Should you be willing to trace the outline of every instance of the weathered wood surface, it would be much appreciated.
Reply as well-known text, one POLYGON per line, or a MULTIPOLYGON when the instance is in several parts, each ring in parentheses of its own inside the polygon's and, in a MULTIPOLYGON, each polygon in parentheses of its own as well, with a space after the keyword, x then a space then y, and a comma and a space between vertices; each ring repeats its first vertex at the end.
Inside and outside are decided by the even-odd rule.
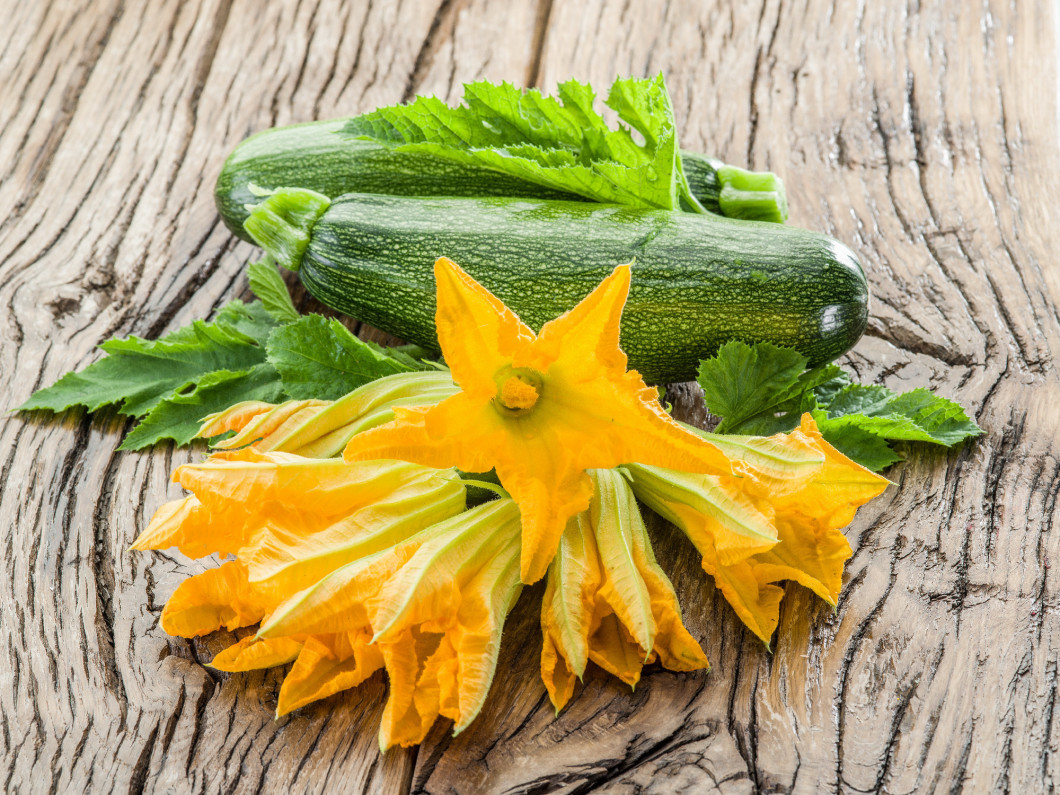
POLYGON ((536 675, 539 637, 531 588, 513 615, 492 695, 476 724, 455 740, 440 722, 421 749, 377 754, 375 734, 385 690, 383 677, 274 723, 278 672, 223 677, 201 666, 226 638, 191 643, 167 637, 157 624, 162 603, 180 580, 203 565, 176 556, 125 552, 157 505, 177 494, 167 474, 199 452, 116 453, 124 424, 113 418, 4 416, 0 424, 0 789, 13 790, 565 792, 1029 792, 1052 791, 1060 775, 1057 674, 1060 639, 1057 491, 1060 480, 1060 271, 1055 260, 1058 213, 1056 23, 1050 3, 885 3, 766 0, 747 4, 549 0, 514 4, 473 0, 128 3, 103 0, 33 3, 3 0, 0 60, 0 404, 12 407, 68 369, 93 361, 95 344, 115 334, 155 335, 198 317, 246 289, 242 269, 253 249, 229 236, 212 209, 211 183, 227 151, 247 134, 270 125, 352 113, 428 91, 453 99, 462 80, 487 77, 549 86, 571 74, 604 86, 615 74, 667 72, 685 145, 782 172, 790 192, 793 222, 848 240, 865 262, 875 296, 869 333, 848 359, 862 377, 900 388, 928 385, 973 407, 987 437, 957 452, 920 454, 889 472, 897 486, 862 512, 848 532, 856 549, 838 613, 791 585, 773 655, 766 652, 707 583, 689 546, 660 526, 660 556, 673 576, 691 627, 715 666, 709 674, 650 673, 634 694, 596 671, 568 710, 555 719, 536 675))

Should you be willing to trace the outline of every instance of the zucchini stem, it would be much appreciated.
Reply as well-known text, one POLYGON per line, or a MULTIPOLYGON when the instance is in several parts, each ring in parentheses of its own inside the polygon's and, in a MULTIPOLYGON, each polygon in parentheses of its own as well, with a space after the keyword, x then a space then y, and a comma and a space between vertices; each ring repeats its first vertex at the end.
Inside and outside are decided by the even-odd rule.
POLYGON ((758 172, 750 171, 722 163, 717 169, 718 182, 721 187, 718 200, 722 214, 728 217, 744 220, 756 220, 783 223, 788 218, 788 209, 785 189, 782 180, 773 172, 758 172))
POLYGON ((314 191, 298 188, 280 188, 273 191, 263 191, 252 185, 251 190, 257 195, 265 195, 264 201, 256 205, 246 205, 250 214, 244 222, 244 227, 253 240, 280 264, 291 270, 298 271, 308 243, 313 226, 330 205, 330 199, 314 191))

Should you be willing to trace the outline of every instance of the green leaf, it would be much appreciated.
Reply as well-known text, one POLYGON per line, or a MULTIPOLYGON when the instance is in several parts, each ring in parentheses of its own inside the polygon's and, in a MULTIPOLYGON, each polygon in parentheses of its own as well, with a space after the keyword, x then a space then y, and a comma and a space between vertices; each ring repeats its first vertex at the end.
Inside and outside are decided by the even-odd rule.
POLYGON ((830 419, 823 411, 816 411, 814 416, 820 431, 835 432, 844 428, 855 427, 884 439, 892 440, 932 442, 936 441, 932 435, 918 425, 910 418, 898 415, 873 416, 862 414, 850 414, 830 419))
POLYGON ((286 392, 296 399, 337 399, 370 381, 391 374, 428 369, 423 365, 402 352, 392 355, 377 345, 357 339, 339 321, 318 315, 307 315, 294 322, 278 328, 270 336, 268 344, 268 360, 279 372, 286 392))
POLYGON ((224 305, 218 312, 212 323, 226 326, 257 344, 261 348, 265 347, 267 340, 272 331, 278 324, 266 309, 262 301, 256 301, 246 304, 239 300, 233 300, 224 305))
POLYGON ((743 427, 750 420, 772 419, 782 404, 797 395, 800 375, 804 373, 807 361, 804 356, 795 351, 764 343, 752 346, 737 340, 721 347, 715 357, 701 362, 698 381, 703 390, 707 407, 710 412, 723 418, 718 430, 730 433, 760 433, 754 430, 748 431, 743 427))
POLYGON ((535 89, 522 90, 509 83, 478 82, 465 84, 464 104, 452 109, 435 97, 418 97, 407 105, 381 108, 348 121, 342 132, 350 136, 372 140, 400 151, 419 153, 489 168, 534 183, 599 201, 676 210, 682 197, 697 206, 683 175, 670 97, 661 74, 653 79, 619 79, 612 87, 606 102, 626 124, 613 131, 594 108, 595 96, 590 86, 572 80, 559 84, 557 97, 545 96, 535 89), (633 139, 633 130, 643 136, 643 144, 633 139))
POLYGON ((828 369, 833 375, 813 388, 814 394, 819 405, 823 407, 829 406, 837 394, 852 383, 851 376, 836 365, 827 365, 824 369, 828 369))
POLYGON ((271 318, 279 323, 284 323, 296 321, 301 316, 292 301, 285 282, 269 256, 260 262, 252 263, 248 266, 248 276, 251 289, 271 318))
POLYGON ((178 445, 188 444, 198 433, 202 419, 207 415, 224 410, 239 402, 251 400, 278 402, 285 396, 278 372, 266 362, 244 371, 219 370, 207 374, 189 391, 176 394, 161 400, 127 436, 119 449, 126 450, 139 450, 164 440, 173 440, 178 445))
POLYGON ((980 435, 982 431, 955 401, 932 394, 929 390, 920 388, 898 395, 882 386, 865 386, 853 384, 836 394, 818 426, 835 427, 856 425, 869 432, 886 439, 931 442, 951 447, 967 438, 980 435))
POLYGON ((889 446, 890 441, 931 443, 949 446, 983 433, 958 404, 921 388, 899 395, 884 386, 853 384, 848 373, 832 364, 804 371, 805 359, 798 352, 764 343, 754 345, 732 342, 722 347, 714 358, 701 362, 699 382, 703 388, 708 409, 722 419, 715 432, 766 436, 794 429, 804 412, 811 412, 824 438, 853 460, 877 471, 901 459, 889 446))
POLYGON ((935 442, 947 446, 952 446, 968 438, 981 435, 983 431, 976 423, 969 418, 962 407, 954 401, 932 394, 928 389, 918 388, 895 397, 888 406, 889 413, 907 416, 932 437, 935 442))
POLYGON ((157 341, 150 341, 135 337, 104 342, 100 347, 108 356, 76 373, 68 373, 53 385, 35 393, 19 409, 26 410, 45 409, 58 412, 73 406, 85 406, 90 412, 111 404, 119 404, 119 413, 129 416, 140 416, 150 411, 165 398, 198 383, 209 373, 220 370, 243 371, 265 362, 265 350, 261 342, 274 325, 259 304, 249 306, 236 301, 224 306, 215 322, 197 321, 157 341))
POLYGON ((895 396, 895 392, 882 386, 853 384, 849 384, 843 388, 834 392, 826 404, 828 416, 835 417, 850 414, 861 414, 872 415, 889 413, 885 409, 895 396))
POLYGON ((885 439, 851 424, 836 428, 821 429, 824 439, 849 458, 873 471, 879 471, 902 459, 891 448, 885 439))

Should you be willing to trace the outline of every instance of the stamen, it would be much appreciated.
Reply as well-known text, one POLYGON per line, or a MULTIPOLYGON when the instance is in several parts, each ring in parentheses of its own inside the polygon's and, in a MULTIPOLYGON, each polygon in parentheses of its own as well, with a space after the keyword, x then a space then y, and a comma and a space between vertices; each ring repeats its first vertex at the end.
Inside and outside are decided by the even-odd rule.
POLYGON ((539 393, 536 387, 527 377, 520 374, 514 374, 507 378, 503 383, 499 392, 500 403, 506 408, 512 410, 528 410, 534 407, 539 397, 539 393))

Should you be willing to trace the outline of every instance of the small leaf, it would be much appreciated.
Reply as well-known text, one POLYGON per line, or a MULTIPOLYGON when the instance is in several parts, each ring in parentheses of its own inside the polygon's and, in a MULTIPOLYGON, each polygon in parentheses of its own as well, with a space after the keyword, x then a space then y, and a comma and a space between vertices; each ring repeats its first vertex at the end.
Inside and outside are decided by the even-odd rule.
POLYGON ((214 322, 196 321, 154 342, 135 337, 105 342, 99 347, 108 355, 77 373, 68 373, 53 385, 37 392, 21 406, 21 410, 45 409, 58 412, 78 404, 93 412, 106 405, 120 404, 119 413, 129 416, 143 416, 165 398, 198 383, 205 375, 219 370, 243 371, 265 362, 265 349, 259 342, 274 325, 259 304, 246 305, 235 300, 224 307, 214 322))
POLYGON ((248 276, 251 289, 271 317, 279 323, 293 322, 300 316, 292 301, 285 282, 269 256, 260 262, 252 263, 248 266, 248 276))
POLYGON ((887 406, 895 398, 895 393, 884 386, 851 384, 834 393, 827 406, 828 417, 837 417, 850 414, 859 414, 874 415, 882 413, 888 413, 887 406))
POLYGON ((704 392, 707 407, 710 412, 722 417, 724 430, 729 433, 742 431, 740 426, 749 419, 764 414, 772 414, 783 401, 791 398, 799 382, 799 376, 805 371, 807 359, 795 351, 764 343, 753 346, 736 340, 721 347, 715 357, 701 362, 698 381, 704 392))
POLYGON ((824 439, 849 458, 873 471, 879 471, 902 459, 891 448, 885 439, 864 430, 855 425, 844 425, 839 427, 820 428, 824 439))
POLYGON ((129 434, 118 449, 139 450, 164 440, 173 440, 178 445, 186 445, 197 435, 202 419, 210 414, 224 410, 241 401, 253 400, 276 402, 283 399, 283 390, 277 371, 268 363, 258 365, 246 371, 214 371, 201 378, 195 388, 185 394, 176 394, 161 400, 129 434))
POLYGON ((428 369, 405 354, 395 356, 376 345, 356 338, 339 321, 318 315, 307 315, 294 322, 278 328, 270 336, 268 344, 268 360, 279 372, 286 392, 296 399, 336 400, 372 380, 397 373, 428 369))
POLYGON ((959 443, 965 439, 981 435, 983 431, 976 423, 969 418, 962 407, 954 401, 933 394, 926 389, 920 388, 899 395, 892 400, 888 406, 888 412, 907 416, 928 433, 937 443, 949 446, 959 443))

